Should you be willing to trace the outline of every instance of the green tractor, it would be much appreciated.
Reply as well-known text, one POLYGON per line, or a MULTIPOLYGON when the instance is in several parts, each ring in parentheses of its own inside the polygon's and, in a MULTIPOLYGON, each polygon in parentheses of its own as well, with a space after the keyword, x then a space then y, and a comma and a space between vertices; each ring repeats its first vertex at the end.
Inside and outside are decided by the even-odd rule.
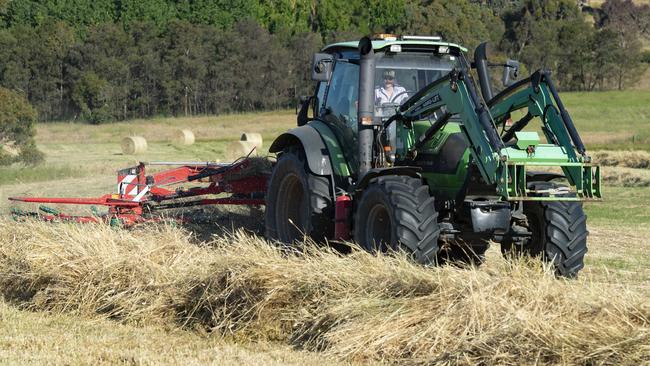
POLYGON ((371 252, 404 250, 416 261, 423 264, 450 262, 481 263, 490 242, 500 243, 503 254, 528 254, 552 262, 558 275, 572 277, 583 267, 588 232, 582 201, 600 199, 600 172, 590 159, 571 119, 560 99, 548 72, 539 70, 522 80, 513 83, 519 64, 511 60, 502 65, 488 63, 485 42, 475 49, 473 62, 468 61, 465 48, 436 37, 382 35, 378 37, 329 45, 313 56, 312 79, 318 82, 313 96, 305 98, 297 118, 298 127, 278 136, 269 150, 279 155, 267 188, 265 225, 267 238, 288 243, 302 240, 306 234, 318 242, 354 241, 371 252), (504 90, 494 96, 488 70, 491 66, 503 66, 504 90), (479 79, 480 91, 473 80, 472 68, 479 79), (545 136, 545 143, 541 141, 538 129, 545 136))

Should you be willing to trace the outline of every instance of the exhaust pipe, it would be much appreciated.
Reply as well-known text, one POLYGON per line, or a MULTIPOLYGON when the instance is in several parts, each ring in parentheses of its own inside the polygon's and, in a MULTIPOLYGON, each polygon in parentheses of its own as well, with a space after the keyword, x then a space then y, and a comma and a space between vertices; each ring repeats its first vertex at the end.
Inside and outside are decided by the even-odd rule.
POLYGON ((487 102, 493 98, 493 93, 490 81, 490 77, 488 69, 487 48, 487 42, 482 42, 476 49, 474 53, 474 65, 476 69, 479 78, 479 82, 483 99, 487 102))
POLYGON ((359 167, 357 180, 360 181, 363 177, 372 167, 372 148, 374 137, 374 130, 373 126, 374 114, 374 90, 375 68, 375 58, 371 38, 365 37, 360 40, 358 48, 360 56, 358 115, 358 153, 359 167))

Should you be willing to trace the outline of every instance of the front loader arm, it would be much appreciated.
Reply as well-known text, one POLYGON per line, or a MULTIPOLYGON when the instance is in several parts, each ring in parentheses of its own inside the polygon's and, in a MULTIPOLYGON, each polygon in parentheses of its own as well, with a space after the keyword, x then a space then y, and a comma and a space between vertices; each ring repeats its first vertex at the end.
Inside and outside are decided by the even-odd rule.
MULTIPOLYGON (((511 86, 500 93, 488 102, 491 114, 498 125, 504 123, 513 111, 527 108, 529 115, 533 117, 541 117, 543 125, 543 130, 548 142, 557 144, 565 148, 572 161, 579 161, 576 151, 585 158, 586 150, 569 114, 564 107, 562 102, 547 71, 538 70, 529 77, 511 86)), ((525 125, 515 126, 515 129, 522 129, 525 125)))
MULTIPOLYGON (((586 150, 570 116, 564 107, 548 71, 538 70, 528 78, 520 81, 501 92, 488 102, 491 113, 497 125, 505 125, 505 121, 510 118, 512 113, 526 108, 527 114, 503 134, 503 141, 508 142, 515 134, 523 129, 533 118, 537 117, 541 119, 542 131, 546 138, 547 143, 562 147, 568 158, 568 162, 575 163, 590 163, 590 158, 586 155, 586 150)), ((561 166, 564 174, 572 185, 579 185, 583 175, 580 170, 570 166, 561 166)))
POLYGON ((431 83, 403 103, 392 120, 398 120, 408 127, 412 122, 436 116, 436 120, 427 131, 406 148, 408 156, 414 157, 422 146, 442 129, 452 115, 457 115, 461 121, 460 128, 468 143, 471 154, 484 181, 489 185, 496 185, 498 194, 507 200, 579 200, 600 198, 600 174, 599 167, 591 163, 575 127, 563 105, 548 74, 540 71, 504 91, 486 103, 479 97, 474 81, 465 69, 459 71, 453 70, 447 75, 431 83), (575 195, 568 195, 564 192, 541 194, 528 186, 526 167, 560 167, 575 190, 575 195), (548 143, 543 145, 532 140, 528 144, 520 131, 534 117, 540 117, 543 121, 542 129, 548 143), (512 112, 526 107, 528 113, 503 136, 517 137, 517 144, 508 143, 511 138, 504 140, 498 134, 497 124, 504 124, 512 112))
POLYGON ((469 144, 474 159, 484 180, 489 184, 497 184, 500 163, 504 158, 501 153, 504 145, 500 138, 486 106, 479 98, 472 77, 464 70, 452 70, 449 74, 431 83, 403 103, 400 107, 396 118, 401 120, 405 123, 428 118, 440 110, 442 114, 426 133, 410 148, 411 152, 416 154, 419 147, 442 128, 451 115, 458 115, 462 121, 461 129, 469 144))

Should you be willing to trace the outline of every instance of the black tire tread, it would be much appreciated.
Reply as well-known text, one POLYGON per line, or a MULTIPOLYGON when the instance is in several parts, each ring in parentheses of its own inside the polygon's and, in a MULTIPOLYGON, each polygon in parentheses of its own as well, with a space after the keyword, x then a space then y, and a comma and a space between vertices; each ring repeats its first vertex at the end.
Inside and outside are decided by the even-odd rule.
POLYGON ((322 242, 333 233, 333 205, 331 195, 330 181, 327 177, 315 175, 311 173, 307 164, 304 152, 301 146, 291 146, 281 153, 270 177, 266 195, 265 232, 265 238, 273 240, 280 240, 274 213, 277 198, 277 187, 275 187, 280 181, 278 165, 282 164, 293 164, 293 166, 302 176, 308 185, 310 208, 310 217, 304 230, 305 234, 311 237, 315 242, 322 242), (292 160, 292 162, 284 162, 287 160, 292 160))
POLYGON ((546 260, 553 260, 558 274, 565 277, 575 277, 580 270, 584 267, 584 257, 587 252, 587 239, 588 233, 586 225, 586 216, 583 210, 580 202, 572 201, 541 201, 540 204, 543 208, 545 225, 545 235, 547 239, 543 255, 546 260))
MULTIPOLYGON (((394 249, 401 248, 408 250, 417 263, 428 264, 435 261, 438 250, 438 238, 441 231, 437 221, 438 214, 434 204, 434 197, 430 196, 427 186, 422 183, 420 179, 407 176, 383 176, 372 180, 366 190, 375 189, 381 190, 392 208, 392 215, 395 221, 396 236, 400 243, 390 243, 394 249)), ((355 214, 355 239, 359 242, 362 236, 359 227, 363 221, 358 209, 355 214)), ((361 199, 359 206, 363 206, 365 194, 361 199)), ((368 243, 359 243, 370 249, 368 243)))

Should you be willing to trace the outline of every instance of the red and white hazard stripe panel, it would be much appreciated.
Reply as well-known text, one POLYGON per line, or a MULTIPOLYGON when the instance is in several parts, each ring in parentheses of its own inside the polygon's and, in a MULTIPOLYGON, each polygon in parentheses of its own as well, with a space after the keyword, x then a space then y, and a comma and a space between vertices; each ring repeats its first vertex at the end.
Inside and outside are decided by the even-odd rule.
POLYGON ((149 190, 149 188, 146 184, 142 184, 142 185, 138 183, 138 175, 132 174, 127 174, 129 175, 122 176, 118 183, 118 191, 121 196, 133 197, 131 200, 135 202, 139 202, 149 190))

